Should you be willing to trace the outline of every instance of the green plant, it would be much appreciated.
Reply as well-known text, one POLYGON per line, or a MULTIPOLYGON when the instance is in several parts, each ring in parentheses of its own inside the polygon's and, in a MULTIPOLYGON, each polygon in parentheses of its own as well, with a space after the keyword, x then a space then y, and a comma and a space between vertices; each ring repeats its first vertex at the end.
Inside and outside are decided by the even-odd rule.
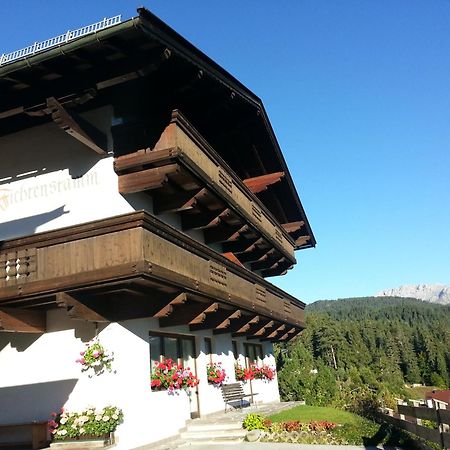
POLYGON ((93 437, 101 437, 115 431, 117 427, 123 420, 123 413, 121 409, 113 406, 107 406, 100 410, 93 407, 88 408, 80 412, 71 412, 61 409, 60 414, 52 413, 52 418, 49 422, 49 429, 55 440, 62 440, 93 437))
POLYGON ((196 386, 199 384, 199 379, 191 372, 189 367, 185 368, 180 364, 177 364, 170 359, 167 359, 163 362, 154 361, 155 362, 151 376, 151 390, 168 390, 169 393, 173 393, 176 390, 183 389, 187 390, 196 386))
POLYGON ((89 376, 100 375, 106 371, 111 372, 112 370, 112 363, 114 359, 113 353, 109 354, 96 338, 87 344, 86 345, 86 349, 80 353, 80 357, 75 362, 82 364, 82 372, 90 371, 89 376))
POLYGON ((268 431, 269 428, 268 428, 266 420, 263 416, 257 414, 251 413, 250 412, 245 418, 242 424, 243 428, 248 430, 249 431, 257 429, 264 431, 268 431))

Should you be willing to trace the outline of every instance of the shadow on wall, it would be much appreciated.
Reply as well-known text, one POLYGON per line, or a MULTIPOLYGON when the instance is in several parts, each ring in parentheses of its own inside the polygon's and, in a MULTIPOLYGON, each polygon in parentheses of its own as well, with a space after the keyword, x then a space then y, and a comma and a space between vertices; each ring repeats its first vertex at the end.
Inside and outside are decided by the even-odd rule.
POLYGON ((18 333, 4 332, 0 332, 0 351, 2 350, 9 344, 19 352, 23 352, 35 342, 42 336, 42 334, 30 333, 18 333))
POLYGON ((1 161, 0 168, 0 185, 65 169, 69 170, 70 175, 74 178, 80 177, 90 170, 98 161, 101 157, 91 150, 61 130, 53 122, 42 126, 30 128, 21 132, 6 136, 0 139, 0 150, 8 150, 8 154, 20 155, 20 158, 6 158, 1 161))
MULTIPOLYGON (((11 221, 0 223, 0 236, 3 241, 17 236, 23 236, 33 234, 36 232, 36 228, 59 217, 70 212, 64 210, 65 206, 65 205, 48 212, 27 217, 11 221)), ((1 240, 0 242, 0 250, 1 248, 1 240)))
POLYGON ((79 379, 68 379, 48 382, 0 388, 0 424, 17 423, 23 423, 35 421, 43 421, 49 420, 51 412, 59 412, 60 408, 66 403, 78 380, 79 379))

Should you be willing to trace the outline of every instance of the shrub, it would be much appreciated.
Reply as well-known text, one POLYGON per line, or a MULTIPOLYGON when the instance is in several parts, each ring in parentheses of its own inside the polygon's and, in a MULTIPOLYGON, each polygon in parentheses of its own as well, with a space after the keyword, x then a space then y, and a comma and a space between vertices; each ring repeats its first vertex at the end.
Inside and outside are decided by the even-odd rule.
POLYGON ((207 376, 208 382, 217 386, 221 386, 222 384, 226 379, 227 378, 225 369, 221 368, 221 362, 217 363, 207 364, 207 376))
POLYGON ((180 389, 186 389, 197 386, 199 382, 198 378, 190 372, 190 368, 185 368, 180 364, 175 364, 171 359, 167 359, 163 362, 155 362, 154 368, 151 377, 151 386, 152 390, 161 390, 166 389, 170 392, 180 389))
POLYGON ((257 414, 251 413, 246 416, 242 424, 243 428, 248 430, 249 431, 257 429, 260 430, 264 431, 268 431, 269 427, 265 424, 267 420, 262 416, 257 414))
POLYGON ((87 437, 101 437, 115 431, 117 427, 123 420, 123 414, 121 409, 111 406, 107 406, 100 410, 91 407, 81 412, 70 412, 62 409, 60 413, 52 413, 52 418, 49 422, 49 429, 55 440, 63 440, 87 437))

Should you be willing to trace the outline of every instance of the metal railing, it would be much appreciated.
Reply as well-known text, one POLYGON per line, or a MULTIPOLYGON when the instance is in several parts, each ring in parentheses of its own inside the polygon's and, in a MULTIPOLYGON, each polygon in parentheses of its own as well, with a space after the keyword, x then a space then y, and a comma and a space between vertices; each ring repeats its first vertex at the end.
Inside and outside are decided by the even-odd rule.
POLYGON ((2 54, 0 58, 0 66, 7 64, 37 53, 42 52, 48 49, 59 46, 86 35, 94 33, 117 24, 121 22, 121 15, 118 15, 111 18, 105 18, 101 21, 75 30, 70 31, 70 30, 63 34, 41 42, 37 42, 27 47, 14 51, 10 53, 2 54))

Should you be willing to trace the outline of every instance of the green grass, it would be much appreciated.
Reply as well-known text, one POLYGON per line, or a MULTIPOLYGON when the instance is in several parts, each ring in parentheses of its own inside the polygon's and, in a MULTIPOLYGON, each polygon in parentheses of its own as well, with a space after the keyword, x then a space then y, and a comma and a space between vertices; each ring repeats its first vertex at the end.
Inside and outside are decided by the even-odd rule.
POLYGON ((275 422, 290 421, 297 420, 301 422, 320 421, 328 421, 343 425, 346 424, 355 425, 359 424, 362 418, 352 413, 340 410, 330 407, 322 407, 301 405, 281 412, 268 417, 275 422))
POLYGON ((413 399, 417 400, 424 399, 425 397, 425 393, 428 392, 432 391, 434 389, 440 389, 434 386, 420 386, 418 387, 405 387, 405 389, 408 394, 408 399, 413 399))

